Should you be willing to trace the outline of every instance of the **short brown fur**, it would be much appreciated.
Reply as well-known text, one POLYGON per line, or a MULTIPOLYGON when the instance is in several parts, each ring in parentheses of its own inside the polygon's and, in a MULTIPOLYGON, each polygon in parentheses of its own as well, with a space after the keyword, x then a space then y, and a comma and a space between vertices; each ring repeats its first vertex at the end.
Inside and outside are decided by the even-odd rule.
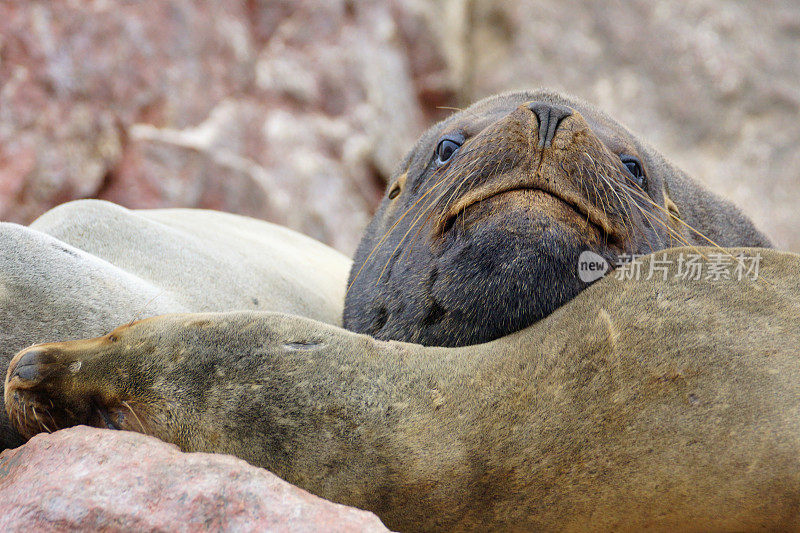
POLYGON ((686 248, 665 252, 673 267, 668 280, 602 280, 534 326, 489 344, 450 349, 380 341, 299 317, 253 312, 200 315, 167 315, 120 328, 109 338, 42 345, 19 354, 11 364, 5 395, 11 419, 26 436, 44 429, 33 421, 31 406, 47 427, 84 423, 106 427, 103 417, 71 418, 62 408, 89 413, 93 401, 117 427, 154 434, 187 450, 233 453, 325 498, 375 511, 390 528, 408 531, 518 530, 619 531, 799 530, 800 516, 800 304, 799 255, 763 250, 759 280, 689 281, 674 277, 678 256, 694 252, 686 248), (35 380, 13 377, 17 363, 34 349, 46 367, 35 380), (130 416, 122 401, 130 403, 138 417, 130 416))

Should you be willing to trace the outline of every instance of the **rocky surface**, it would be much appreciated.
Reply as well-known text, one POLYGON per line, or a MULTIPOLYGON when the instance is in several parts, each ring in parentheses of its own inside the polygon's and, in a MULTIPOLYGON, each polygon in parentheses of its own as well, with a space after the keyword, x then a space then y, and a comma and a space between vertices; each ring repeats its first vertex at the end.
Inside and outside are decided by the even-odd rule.
POLYGON ((71 198, 100 197, 131 207, 194 206, 238 212, 284 224, 350 252, 382 193, 382 181, 424 125, 391 10, 381 2, 294 1, 198 2, 176 0, 156 3, 94 1, 85 3, 5 2, 0 7, 0 84, 0 219, 27 222, 51 206, 71 198))
POLYGON ((472 54, 476 59, 464 83, 471 88, 470 96, 477 97, 518 86, 547 85, 563 89, 588 99, 646 138, 687 172, 744 209, 782 248, 800 251, 800 216, 795 208, 800 198, 800 99, 800 5, 793 0, 724 2, 707 0, 652 2, 648 0, 626 0, 608 3, 567 0, 556 3, 540 0, 521 2, 496 0, 474 3, 470 19, 479 22, 469 46, 482 52, 472 54))
POLYGON ((286 224, 351 254, 379 197, 390 170, 426 124, 455 107, 499 90, 544 85, 561 88, 594 101, 650 140, 694 176, 742 206, 781 247, 800 251, 799 215, 794 207, 800 199, 800 120, 800 10, 794 0, 724 2, 624 0, 612 3, 487 0, 404 1, 288 0, 125 2, 53 2, 12 0, 0 4, 0 219, 28 222, 55 204, 78 197, 102 197, 130 207, 195 206, 232 211, 286 224))
POLYGON ((0 531, 236 531, 369 532, 388 531, 372 513, 325 501, 285 482, 273 474, 230 456, 201 453, 181 453, 177 447, 137 433, 96 429, 81 426, 47 434, 39 434, 22 447, 0 453, 0 531))

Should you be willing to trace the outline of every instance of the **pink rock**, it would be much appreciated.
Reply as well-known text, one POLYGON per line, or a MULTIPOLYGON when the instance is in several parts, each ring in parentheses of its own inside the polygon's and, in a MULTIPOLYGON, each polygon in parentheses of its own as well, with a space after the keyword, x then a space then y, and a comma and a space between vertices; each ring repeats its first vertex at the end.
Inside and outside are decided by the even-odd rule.
MULTIPOLYGON (((384 3, 319 0, 304 2, 253 1, 229 4, 176 0, 150 5, 138 3, 32 3, 16 1, 0 3, 0 220, 28 223, 52 206, 74 198, 97 197, 132 207, 203 207, 235 212, 287 225, 351 254, 363 228, 382 196, 384 181, 424 126, 411 69, 395 23, 394 9, 384 3)), ((424 66, 425 76, 445 66, 433 56, 424 66)))
POLYGON ((0 453, 0 530, 5 531, 223 531, 388 531, 372 513, 329 502, 285 482, 273 474, 231 456, 205 453, 182 453, 176 446, 133 432, 102 430, 80 426, 48 434, 39 434, 22 447, 0 453))

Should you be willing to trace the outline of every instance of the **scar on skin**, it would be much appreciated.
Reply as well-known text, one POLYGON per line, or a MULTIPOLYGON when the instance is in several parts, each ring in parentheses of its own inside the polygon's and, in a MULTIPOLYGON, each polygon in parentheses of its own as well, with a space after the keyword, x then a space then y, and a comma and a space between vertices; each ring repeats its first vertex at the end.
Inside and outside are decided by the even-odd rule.
POLYGON ((611 345, 612 351, 615 351, 619 333, 610 316, 608 312, 604 309, 600 309, 599 315, 603 320, 607 328, 611 345))

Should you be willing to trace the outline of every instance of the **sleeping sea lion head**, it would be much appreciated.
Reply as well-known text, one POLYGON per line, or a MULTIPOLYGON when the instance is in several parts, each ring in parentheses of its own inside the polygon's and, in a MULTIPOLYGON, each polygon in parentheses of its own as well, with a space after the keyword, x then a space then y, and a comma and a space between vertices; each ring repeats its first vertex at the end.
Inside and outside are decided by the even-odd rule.
POLYGON ((344 327, 382 339, 393 339, 429 345, 456 346, 485 342, 521 329, 551 313, 589 285, 577 274, 580 254, 591 250, 613 266, 636 254, 645 254, 676 245, 770 246, 769 242, 734 205, 709 193, 619 123, 581 100, 550 91, 506 93, 485 99, 431 127, 396 169, 382 202, 356 251, 344 311, 344 327))
MULTIPOLYGON (((19 352, 11 361, 6 375, 4 397, 5 407, 14 426, 26 439, 42 431, 51 432, 62 428, 81 424, 112 429, 129 429, 156 436, 168 442, 175 442, 177 435, 164 433, 164 428, 173 428, 172 433, 179 432, 178 416, 171 404, 163 401, 163 395, 156 393, 159 384, 168 382, 173 367, 177 367, 180 360, 185 358, 179 347, 166 345, 162 348, 173 348, 169 357, 159 357, 158 340, 139 335, 148 319, 117 328, 109 334, 98 338, 61 343, 49 343, 36 345, 19 352), (130 357, 133 352, 145 354, 141 357, 130 357)), ((183 382, 177 381, 171 385, 181 388, 183 382)))
POLYGON ((11 361, 5 377, 4 404, 12 424, 27 439, 38 433, 79 425, 140 432, 177 445, 186 451, 209 450, 249 457, 251 447, 240 431, 250 431, 260 415, 255 407, 245 408, 245 399, 258 397, 254 377, 262 366, 265 371, 271 365, 265 347, 275 335, 269 328, 270 320, 258 320, 259 313, 245 314, 249 317, 234 327, 224 317, 212 319, 203 314, 167 315, 131 322, 97 338, 38 344, 21 351, 11 361), (256 351, 246 346, 256 337, 267 339, 256 351), (231 410, 229 431, 221 431, 219 424, 231 410), (208 344, 208 351, 201 350, 199 346, 208 344))

